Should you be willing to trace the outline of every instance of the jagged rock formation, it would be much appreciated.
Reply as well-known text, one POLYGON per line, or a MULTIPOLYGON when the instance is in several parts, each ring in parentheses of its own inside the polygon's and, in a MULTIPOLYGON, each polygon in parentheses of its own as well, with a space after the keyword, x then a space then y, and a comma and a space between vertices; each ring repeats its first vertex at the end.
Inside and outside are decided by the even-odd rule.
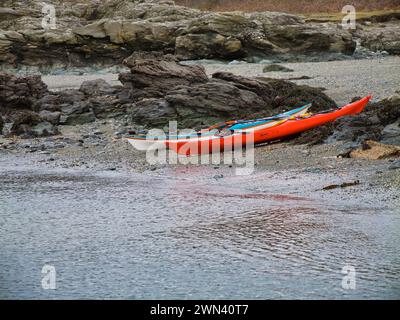
POLYGON ((130 67, 130 73, 120 75, 120 79, 123 84, 125 95, 132 98, 133 103, 127 104, 127 109, 134 121, 152 126, 166 126, 170 120, 177 120, 180 127, 199 127, 227 120, 260 116, 267 116, 289 108, 316 101, 316 111, 332 107, 336 104, 319 89, 296 85, 287 81, 268 79, 261 81, 246 78, 227 73, 217 73, 213 75, 212 79, 208 79, 202 66, 188 66, 179 64, 173 57, 164 57, 160 55, 153 57, 135 55, 126 60, 126 64, 130 67))
MULTIPOLYGON (((175 5, 172 1, 136 1, 110 0, 106 1, 52 0, 46 2, 55 5, 56 21, 56 29, 42 28, 42 21, 46 14, 42 13, 42 3, 31 0, 3 0, 0 10, 0 66, 5 67, 37 66, 43 68, 117 64, 134 52, 156 50, 177 55, 179 59, 221 58, 228 59, 259 57, 280 57, 286 60, 307 59, 314 56, 324 57, 351 55, 356 47, 354 36, 350 31, 344 30, 336 23, 305 22, 301 17, 283 13, 270 12, 248 13, 216 13, 197 10, 175 5)), ((385 40, 385 48, 396 52, 398 45, 395 38, 391 37, 385 40)), ((368 36, 364 36, 366 44, 370 43, 368 36)), ((398 35, 398 29, 393 28, 394 35, 398 35)))

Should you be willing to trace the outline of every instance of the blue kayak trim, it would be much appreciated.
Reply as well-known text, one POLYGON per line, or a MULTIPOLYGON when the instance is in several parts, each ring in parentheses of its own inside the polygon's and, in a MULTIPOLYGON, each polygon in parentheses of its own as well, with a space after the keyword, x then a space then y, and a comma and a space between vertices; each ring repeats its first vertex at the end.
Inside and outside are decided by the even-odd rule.
MULTIPOLYGON (((233 130, 231 131, 238 130, 248 128, 255 126, 264 124, 272 121, 286 118, 291 116, 303 110, 311 107, 311 104, 309 104, 298 108, 278 115, 265 118, 257 120, 240 120, 244 123, 238 123, 228 128, 228 130, 233 130)), ((200 137, 204 137, 213 135, 216 133, 215 130, 212 130, 207 132, 207 131, 200 134, 176 135, 168 136, 167 134, 164 136, 151 136, 141 135, 134 137, 136 138, 157 140, 163 141, 167 139, 178 139, 183 138, 200 137)))
POLYGON ((241 124, 236 124, 228 128, 231 130, 237 130, 249 128, 255 126, 264 124, 270 122, 274 120, 277 120, 283 117, 286 117, 291 116, 309 107, 310 107, 310 105, 306 105, 301 107, 281 114, 263 119, 259 121, 246 122, 241 124))

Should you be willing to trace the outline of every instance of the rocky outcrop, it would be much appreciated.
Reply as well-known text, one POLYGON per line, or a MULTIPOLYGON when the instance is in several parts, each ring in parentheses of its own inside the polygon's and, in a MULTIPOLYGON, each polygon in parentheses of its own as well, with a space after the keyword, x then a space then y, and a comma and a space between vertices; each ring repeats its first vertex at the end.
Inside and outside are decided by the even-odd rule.
POLYGON ((127 109, 133 122, 159 127, 167 125, 169 121, 174 120, 178 121, 178 126, 185 128, 201 127, 232 119, 261 117, 281 112, 292 106, 297 106, 311 102, 315 102, 316 110, 331 108, 336 104, 319 89, 296 85, 287 81, 268 79, 259 80, 246 78, 223 72, 217 73, 210 80, 206 75, 202 66, 180 64, 175 58, 162 56, 146 57, 134 55, 125 61, 130 68, 130 73, 119 75, 124 87, 125 94, 133 99, 134 103, 127 104, 127 109))
POLYGON ((389 138, 389 127, 393 127, 390 131, 390 144, 400 145, 400 130, 395 131, 396 125, 400 118, 400 96, 396 95, 387 99, 374 103, 369 104, 365 112, 354 117, 345 118, 337 122, 334 135, 331 138, 331 140, 347 141, 352 141, 354 145, 359 145, 368 140, 382 141, 389 138))
POLYGON ((303 143, 316 144, 326 142, 336 142, 338 141, 345 142, 350 149, 357 148, 362 145, 365 141, 369 140, 378 141, 382 143, 400 146, 400 96, 396 95, 391 97, 374 103, 369 103, 365 111, 358 115, 350 117, 346 117, 338 120, 334 123, 323 126, 304 133, 294 141, 297 143, 303 143))
POLYGON ((357 32, 355 34, 361 41, 361 45, 366 48, 374 52, 387 52, 388 54, 399 55, 400 53, 400 23, 399 16, 390 21, 386 22, 383 24, 366 25, 358 28, 357 32))
POLYGON ((45 98, 49 93, 46 86, 41 80, 40 76, 34 76, 18 77, 14 75, 5 73, 0 73, 0 119, 3 115, 6 122, 12 123, 8 134, 29 137, 53 135, 58 133, 56 125, 57 121, 50 111, 46 113, 40 113, 35 112, 35 107, 38 101, 45 98))
POLYGON ((30 111, 26 111, 22 112, 20 111, 15 116, 10 130, 9 135, 16 135, 21 136, 27 138, 48 136, 58 134, 58 130, 56 126, 45 120, 35 113, 30 111))
POLYGON ((25 109, 32 109, 34 102, 38 99, 42 98, 47 92, 47 87, 41 80, 40 76, 17 77, 11 74, 3 73, 0 77, 0 113, 4 108, 25 109))
POLYGON ((134 99, 146 97, 162 97, 170 90, 179 85, 191 85, 197 83, 204 83, 208 81, 208 78, 203 67, 199 65, 193 65, 191 66, 179 64, 177 59, 173 56, 169 55, 164 56, 159 54, 150 56, 133 55, 124 61, 126 65, 130 68, 130 72, 120 74, 119 79, 127 90, 130 90, 134 99))
POLYGON ((288 14, 272 12, 249 13, 214 13, 177 6, 171 1, 136 1, 110 0, 106 2, 70 0, 66 1, 50 0, 45 3, 54 5, 57 19, 54 29, 50 27, 43 28, 42 23, 45 14, 42 13, 43 3, 31 0, 4 0, 1 14, 0 29, 0 63, 3 67, 40 66, 43 70, 47 68, 96 65, 113 65, 119 63, 134 52, 143 51, 157 51, 176 54, 179 59, 221 58, 226 59, 261 57, 280 57, 286 60, 308 59, 314 56, 351 55, 357 45, 352 34, 335 23, 326 22, 322 23, 306 22, 300 17, 288 14))

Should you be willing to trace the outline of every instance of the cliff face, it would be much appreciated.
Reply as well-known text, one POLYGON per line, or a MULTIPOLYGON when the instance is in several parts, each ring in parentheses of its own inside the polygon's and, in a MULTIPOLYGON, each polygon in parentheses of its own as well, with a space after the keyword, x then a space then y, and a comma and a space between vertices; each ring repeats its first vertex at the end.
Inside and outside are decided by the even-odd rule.
POLYGON ((37 1, 27 0, 4 0, 0 9, 0 63, 3 67, 38 66, 48 67, 55 66, 61 67, 117 64, 135 51, 158 51, 175 54, 181 59, 221 58, 226 59, 261 57, 281 57, 286 60, 294 60, 314 56, 350 55, 355 51, 356 43, 353 34, 334 23, 306 22, 300 17, 283 13, 270 12, 252 13, 219 13, 207 12, 175 5, 173 1, 132 1, 114 0, 102 1, 92 0, 46 1, 55 7, 56 23, 55 28, 42 28, 42 21, 48 12, 42 13, 43 5, 37 1))

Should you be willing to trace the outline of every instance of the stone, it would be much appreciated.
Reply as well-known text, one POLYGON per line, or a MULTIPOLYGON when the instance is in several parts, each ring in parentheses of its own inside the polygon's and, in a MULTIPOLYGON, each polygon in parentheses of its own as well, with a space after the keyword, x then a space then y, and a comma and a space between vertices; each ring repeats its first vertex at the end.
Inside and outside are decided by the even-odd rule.
POLYGON ((28 109, 33 110, 34 103, 48 93, 47 87, 41 80, 41 76, 16 76, 12 74, 0 72, 0 112, 5 109, 28 109))
POLYGON ((108 83, 103 79, 95 79, 97 80, 85 81, 83 82, 80 87, 79 91, 83 92, 86 95, 90 96, 104 94, 104 95, 108 94, 112 94, 115 93, 116 89, 114 88, 108 83))
POLYGON ((31 128, 31 131, 34 136, 38 137, 42 137, 46 136, 55 135, 59 133, 57 127, 52 124, 52 123, 45 121, 43 122, 41 122, 31 128))
POLYGON ((57 127, 51 123, 42 119, 40 115, 34 112, 30 111, 21 111, 15 115, 12 123, 9 135, 16 135, 20 136, 24 138, 41 137, 59 134, 57 127))
POLYGON ((160 97, 173 88, 179 85, 190 85, 196 83, 204 83, 208 81, 208 78, 203 67, 199 65, 183 65, 179 63, 175 57, 169 55, 165 56, 159 55, 147 57, 133 55, 123 62, 130 68, 130 73, 123 73, 119 75, 119 79, 123 84, 125 89, 131 92, 131 95, 134 99, 140 97, 160 97))
POLYGON ((395 170, 400 169, 400 160, 397 160, 392 163, 391 164, 388 169, 391 170, 395 170))
POLYGON ((54 125, 57 125, 59 122, 61 114, 61 112, 54 112, 46 110, 43 110, 39 112, 39 116, 44 120, 54 125))
POLYGON ((293 72, 293 70, 289 68, 279 65, 275 64, 271 64, 264 67, 263 70, 264 73, 269 72, 293 72))
POLYGON ((385 144, 389 144, 396 145, 400 146, 400 120, 397 120, 397 121, 384 127, 382 131, 382 135, 381 142, 385 144))

